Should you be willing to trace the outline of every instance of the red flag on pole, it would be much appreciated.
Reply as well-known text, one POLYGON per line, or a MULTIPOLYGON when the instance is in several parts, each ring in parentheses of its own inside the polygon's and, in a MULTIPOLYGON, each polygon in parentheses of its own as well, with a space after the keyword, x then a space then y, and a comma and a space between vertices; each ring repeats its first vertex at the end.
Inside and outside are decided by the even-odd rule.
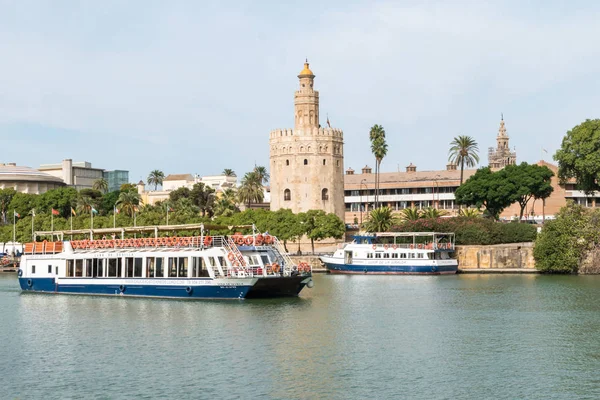
POLYGON ((59 211, 52 208, 52 211, 51 211, 53 215, 60 215, 59 211))

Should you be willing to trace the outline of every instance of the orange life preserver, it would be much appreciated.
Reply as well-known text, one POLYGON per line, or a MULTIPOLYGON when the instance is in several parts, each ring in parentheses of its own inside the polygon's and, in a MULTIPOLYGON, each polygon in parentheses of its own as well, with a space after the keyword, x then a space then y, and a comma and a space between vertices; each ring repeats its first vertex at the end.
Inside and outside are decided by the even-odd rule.
POLYGON ((212 240, 213 240, 211 236, 206 236, 204 240, 204 245, 206 246, 210 246, 212 244, 212 240))
POLYGON ((243 245, 244 243, 244 238, 242 236, 238 236, 236 239, 236 244, 239 245, 243 245))
POLYGON ((263 239, 265 244, 269 244, 273 243, 273 239, 272 236, 268 235, 265 235, 263 239))
POLYGON ((228 257, 229 261, 233 261, 235 258, 235 256, 231 251, 228 255, 228 257))
POLYGON ((260 245, 259 246, 263 244, 263 238, 261 236, 257 236, 255 241, 256 245, 260 245))
POLYGON ((372 247, 374 250, 378 247, 377 246, 376 244, 373 244, 372 247))
POLYGON ((231 264, 235 267, 238 267, 240 265, 238 261, 235 261, 231 264))
POLYGON ((254 242, 253 237, 251 236, 247 236, 244 240, 245 244, 250 245, 254 242))
POLYGON ((398 247, 395 243, 392 247, 395 251, 398 247))
POLYGON ((384 243, 384 248, 386 251, 389 247, 387 243, 385 245, 384 243))
POLYGON ((187 237, 183 237, 185 238, 182 238, 180 243, 181 243, 182 246, 189 246, 190 242, 190 239, 187 237))
POLYGON ((275 274, 276 274, 280 271, 280 267, 279 264, 275 263, 274 262, 271 266, 271 271, 275 274))
POLYGON ((414 244, 410 244, 409 248, 410 246, 410 249, 414 249, 414 244))
POLYGON ((73 249, 77 249, 78 248, 78 244, 77 241, 71 241, 71 245, 73 249))
POLYGON ((423 245, 422 244, 418 244, 417 247, 418 249, 422 249, 423 245))

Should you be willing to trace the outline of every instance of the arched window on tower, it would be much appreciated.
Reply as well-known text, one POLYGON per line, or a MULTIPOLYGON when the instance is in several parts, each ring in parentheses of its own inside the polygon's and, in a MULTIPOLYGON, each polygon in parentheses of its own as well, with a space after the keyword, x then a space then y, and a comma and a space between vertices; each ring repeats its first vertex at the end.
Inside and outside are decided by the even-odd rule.
POLYGON ((287 158, 286 160, 286 166, 289 166, 290 164, 289 160, 287 158))
POLYGON ((304 159, 304 165, 308 165, 308 160, 306 159, 304 159))
POLYGON ((328 194, 328 190, 329 189, 326 188, 322 189, 322 200, 328 200, 329 198, 328 194))
POLYGON ((290 201, 291 199, 291 193, 290 189, 285 189, 284 192, 284 201, 290 201))
POLYGON ((322 162, 325 167, 326 164, 326 159, 323 159, 322 162))
POLYGON ((307 152, 309 152, 310 154, 311 150, 311 146, 309 146, 311 145, 307 146, 307 152))

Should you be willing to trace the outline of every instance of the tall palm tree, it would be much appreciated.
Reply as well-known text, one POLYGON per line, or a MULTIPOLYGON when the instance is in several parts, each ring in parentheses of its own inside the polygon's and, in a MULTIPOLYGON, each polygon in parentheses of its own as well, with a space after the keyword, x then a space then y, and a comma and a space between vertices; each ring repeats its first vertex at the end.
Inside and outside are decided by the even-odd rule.
POLYGON ((237 176, 234 170, 226 168, 226 169, 223 170, 222 175, 229 177, 233 177, 237 176))
POLYGON ((479 161, 479 157, 477 153, 479 150, 476 141, 470 136, 459 135, 450 143, 449 156, 448 160, 456 165, 460 164, 461 171, 460 180, 461 186, 463 182, 464 167, 474 167, 479 161))
POLYGON ((424 209, 421 214, 422 218, 431 219, 436 219, 440 217, 444 216, 448 214, 447 211, 434 208, 430 207, 424 209))
POLYGON ((136 208, 141 202, 141 196, 136 192, 121 192, 118 199, 116 203, 120 206, 120 210, 132 217, 136 208))
POLYGON ((410 207, 412 208, 406 208, 400 211, 400 217, 399 217, 401 221, 413 221, 422 218, 422 211, 415 207, 410 207))
POLYGON ((242 179, 240 187, 238 190, 238 198, 241 203, 247 204, 248 208, 253 203, 259 203, 263 201, 264 195, 262 183, 263 179, 257 172, 253 171, 245 174, 245 175, 242 179))
POLYGON ((108 182, 105 178, 101 178, 94 181, 93 185, 93 189, 97 190, 103 193, 107 193, 108 191, 108 182))
POLYGON ((392 208, 385 206, 375 209, 370 212, 368 220, 364 224, 364 229, 368 232, 386 232, 396 223, 396 219, 393 215, 392 208))
POLYGON ((157 190, 157 186, 162 184, 165 177, 164 173, 162 171, 158 170, 152 170, 147 178, 148 184, 154 185, 155 191, 157 190))
POLYGON ((269 181, 270 176, 267 171, 266 167, 262 166, 255 166, 254 170, 253 171, 257 176, 259 180, 261 185, 266 185, 269 181))
POLYGON ((376 163, 375 194, 374 200, 375 204, 375 208, 378 208, 379 185, 379 181, 380 165, 383 158, 387 155, 387 151, 388 147, 385 138, 385 131, 383 127, 377 124, 375 124, 370 131, 369 136, 371 143, 371 151, 375 157, 376 163))

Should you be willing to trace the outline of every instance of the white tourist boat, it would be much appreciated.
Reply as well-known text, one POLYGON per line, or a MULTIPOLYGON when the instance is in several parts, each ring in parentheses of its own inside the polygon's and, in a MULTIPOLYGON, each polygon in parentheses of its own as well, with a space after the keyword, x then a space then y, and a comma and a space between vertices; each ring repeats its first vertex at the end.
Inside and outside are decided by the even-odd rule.
POLYGON ((204 225, 173 225, 168 226, 104 229, 55 232, 39 232, 33 237, 50 234, 64 239, 68 235, 88 234, 90 239, 34 242, 26 244, 18 272, 20 285, 23 291, 32 292, 174 298, 183 299, 236 299, 297 296, 305 286, 312 287, 312 270, 308 264, 302 263, 295 265, 276 238, 267 234, 254 233, 250 235, 213 236, 205 234, 204 225), (161 236, 161 232, 172 232, 195 229, 199 235, 181 237, 161 236), (114 235, 120 233, 120 239, 93 239, 99 235, 114 235), (153 233, 148 237, 134 238, 126 236, 138 236, 153 233))
POLYGON ((455 238, 453 233, 420 232, 392 233, 387 232, 362 235, 355 235, 352 242, 343 244, 332 255, 319 257, 329 272, 337 274, 410 274, 424 275, 456 274, 458 267, 458 261, 451 256, 455 250, 455 238))

